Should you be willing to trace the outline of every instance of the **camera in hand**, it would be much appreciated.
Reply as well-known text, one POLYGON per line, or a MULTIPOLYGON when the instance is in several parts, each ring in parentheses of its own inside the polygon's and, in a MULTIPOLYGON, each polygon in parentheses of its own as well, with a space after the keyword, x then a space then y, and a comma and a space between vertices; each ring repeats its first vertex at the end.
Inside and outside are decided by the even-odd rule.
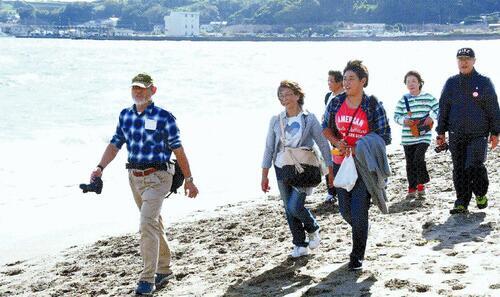
POLYGON ((80 184, 80 189, 82 189, 83 193, 91 192, 95 192, 96 194, 100 194, 102 191, 103 186, 103 182, 101 178, 99 177, 95 177, 90 184, 80 184))
POLYGON ((443 151, 447 151, 448 149, 448 143, 444 142, 444 143, 440 145, 435 147, 435 149, 434 149, 436 153, 439 153, 443 151))

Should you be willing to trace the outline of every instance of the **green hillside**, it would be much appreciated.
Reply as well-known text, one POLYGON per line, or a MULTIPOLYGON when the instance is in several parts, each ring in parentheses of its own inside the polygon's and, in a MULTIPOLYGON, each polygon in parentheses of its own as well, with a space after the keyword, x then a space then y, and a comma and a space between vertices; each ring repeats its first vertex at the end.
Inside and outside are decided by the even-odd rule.
MULTIPOLYGON (((385 23, 390 25, 398 23, 407 24, 438 23, 442 24, 460 22, 467 18, 477 19, 480 14, 491 13, 500 10, 500 0, 347 0, 102 0, 104 1, 73 3, 57 7, 34 5, 19 1, 14 4, 4 4, 0 1, 0 11, 15 9, 19 14, 23 23, 41 23, 62 25, 73 24, 115 16, 120 18, 119 26, 139 30, 149 30, 156 24, 162 24, 164 16, 171 10, 192 11, 199 11, 201 24, 213 21, 226 21, 230 24, 263 24, 289 26, 309 24, 316 25, 324 25, 340 22, 375 23, 385 23)), ((494 16, 489 21, 499 21, 494 16)))

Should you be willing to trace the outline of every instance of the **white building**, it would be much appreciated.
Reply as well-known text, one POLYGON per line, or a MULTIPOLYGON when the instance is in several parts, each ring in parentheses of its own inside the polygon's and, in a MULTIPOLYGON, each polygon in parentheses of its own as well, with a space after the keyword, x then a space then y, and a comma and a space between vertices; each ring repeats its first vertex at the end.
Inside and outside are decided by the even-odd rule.
POLYGON ((101 25, 104 26, 106 26, 112 28, 116 28, 117 24, 119 20, 119 18, 115 17, 111 17, 107 19, 101 21, 101 25))
POLYGON ((199 20, 200 12, 171 12, 170 15, 164 17, 165 27, 165 34, 168 36, 199 36, 199 20))

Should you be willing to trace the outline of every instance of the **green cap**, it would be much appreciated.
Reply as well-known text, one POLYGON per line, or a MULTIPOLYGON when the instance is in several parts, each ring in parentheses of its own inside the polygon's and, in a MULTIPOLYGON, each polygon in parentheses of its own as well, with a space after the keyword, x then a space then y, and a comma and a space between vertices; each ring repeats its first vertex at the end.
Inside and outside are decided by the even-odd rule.
POLYGON ((131 86, 138 86, 142 88, 148 88, 152 86, 153 84, 153 80, 151 76, 145 73, 139 73, 132 79, 132 83, 131 86))

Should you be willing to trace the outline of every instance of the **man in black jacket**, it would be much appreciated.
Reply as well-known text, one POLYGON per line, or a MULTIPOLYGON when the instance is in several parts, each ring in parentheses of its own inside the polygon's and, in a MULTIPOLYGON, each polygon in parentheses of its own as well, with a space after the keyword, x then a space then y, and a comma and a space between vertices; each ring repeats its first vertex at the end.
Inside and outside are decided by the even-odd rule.
MULTIPOLYGON (((338 95, 344 92, 343 87, 343 74, 339 71, 330 70, 328 73, 328 85, 330 92, 326 93, 324 100, 325 104, 325 109, 332 99, 338 95)), ((328 187, 328 173, 325 177, 325 182, 328 188, 328 193, 325 199, 325 202, 330 202, 334 203, 336 200, 336 192, 335 187, 328 187)))
POLYGON ((460 73, 448 79, 444 87, 439 103, 440 112, 436 129, 438 134, 436 142, 438 146, 445 144, 446 140, 445 132, 449 132, 449 146, 453 162, 453 180, 457 198, 454 207, 450 212, 451 214, 462 213, 466 212, 473 193, 475 194, 477 207, 481 209, 486 208, 488 200, 486 196, 489 184, 487 172, 483 162, 486 162, 488 138, 493 150, 498 144, 498 134, 500 130, 500 113, 498 99, 493 85, 489 78, 478 73, 474 68, 475 60, 475 52, 470 48, 462 48, 457 53, 457 62, 460 73))
POLYGON ((328 85, 330 92, 326 93, 324 100, 325 106, 328 106, 329 102, 336 96, 344 92, 343 87, 343 76, 341 72, 339 71, 330 70, 328 73, 328 85))

